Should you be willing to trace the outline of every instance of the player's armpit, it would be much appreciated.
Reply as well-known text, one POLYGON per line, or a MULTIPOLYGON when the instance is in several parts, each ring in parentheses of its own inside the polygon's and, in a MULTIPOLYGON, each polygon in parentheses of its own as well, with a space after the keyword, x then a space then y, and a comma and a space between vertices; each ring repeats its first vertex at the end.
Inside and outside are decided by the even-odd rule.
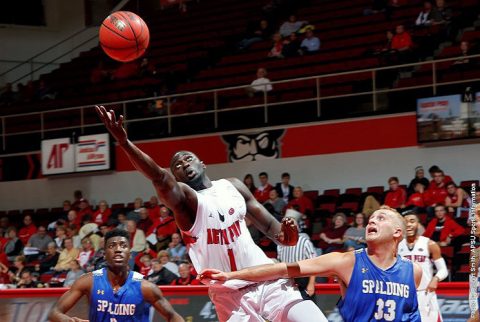
POLYGON ((166 321, 171 322, 184 322, 184 319, 176 312, 168 301, 163 297, 162 293, 158 287, 154 284, 143 279, 142 284, 142 292, 144 299, 152 305, 156 310, 166 321))
POLYGON ((414 276, 416 288, 418 288, 420 284, 422 276, 423 273, 421 268, 418 264, 414 263, 413 264, 414 272, 414 276))

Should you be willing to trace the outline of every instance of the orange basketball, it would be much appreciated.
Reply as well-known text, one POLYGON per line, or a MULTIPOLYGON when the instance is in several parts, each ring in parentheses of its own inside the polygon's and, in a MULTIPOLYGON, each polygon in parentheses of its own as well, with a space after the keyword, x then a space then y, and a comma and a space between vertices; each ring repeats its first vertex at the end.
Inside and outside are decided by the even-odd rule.
POLYGON ((112 58, 121 62, 126 62, 134 60, 143 55, 148 46, 150 37, 148 28, 145 22, 137 15, 128 11, 118 11, 109 15, 103 22, 100 28, 99 35, 100 44, 105 53, 112 58))

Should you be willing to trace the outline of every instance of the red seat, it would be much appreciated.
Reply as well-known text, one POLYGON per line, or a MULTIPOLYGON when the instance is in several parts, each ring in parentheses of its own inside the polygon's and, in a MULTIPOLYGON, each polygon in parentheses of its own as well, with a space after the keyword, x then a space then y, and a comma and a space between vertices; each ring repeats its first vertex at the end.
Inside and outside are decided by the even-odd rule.
POLYGON ((334 203, 323 203, 325 204, 320 204, 317 209, 321 210, 325 210, 331 213, 335 212, 336 208, 336 204, 334 203))
POLYGON ((348 188, 345 190, 345 194, 355 195, 356 196, 360 196, 362 193, 362 188, 348 188))
POLYGON ((340 189, 326 189, 323 194, 326 195, 338 196, 337 197, 340 195, 340 189))
POLYGON ((344 202, 340 205, 337 207, 339 208, 352 210, 350 211, 355 212, 357 211, 359 207, 359 203, 357 202, 351 201, 347 201, 349 202, 344 202))
POLYGON ((464 180, 466 181, 461 181, 460 186, 460 187, 465 188, 468 190, 470 190, 473 184, 476 187, 480 186, 479 185, 479 180, 464 180))
POLYGON ((308 191, 304 191, 304 196, 309 198, 312 202, 313 203, 315 204, 316 201, 319 193, 318 190, 310 190, 308 191))
POLYGON ((370 186, 372 187, 368 187, 366 191, 370 193, 374 193, 383 194, 384 192, 384 186, 370 186))

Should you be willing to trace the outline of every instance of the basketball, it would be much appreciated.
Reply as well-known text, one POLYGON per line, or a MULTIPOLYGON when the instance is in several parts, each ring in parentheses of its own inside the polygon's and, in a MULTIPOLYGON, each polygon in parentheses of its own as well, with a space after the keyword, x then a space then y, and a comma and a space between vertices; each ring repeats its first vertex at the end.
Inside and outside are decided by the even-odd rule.
POLYGON ((128 11, 118 11, 109 15, 103 22, 100 28, 99 37, 100 45, 106 54, 113 59, 122 62, 128 62, 136 59, 143 55, 148 46, 150 37, 148 28, 145 22, 137 15, 128 11))

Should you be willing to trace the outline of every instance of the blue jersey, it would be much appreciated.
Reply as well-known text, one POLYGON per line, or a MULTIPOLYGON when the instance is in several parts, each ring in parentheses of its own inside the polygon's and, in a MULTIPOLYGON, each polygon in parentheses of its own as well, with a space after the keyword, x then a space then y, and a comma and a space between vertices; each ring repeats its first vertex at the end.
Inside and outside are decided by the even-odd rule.
POLYGON ((141 283, 144 277, 139 273, 130 271, 125 283, 115 294, 108 279, 106 267, 93 272, 93 285, 90 297, 89 322, 148 322, 149 318, 150 304, 144 301, 141 289, 141 283))
POLYGON ((370 259, 364 249, 360 249, 355 252, 355 262, 351 278, 345 294, 344 298, 339 301, 338 307, 341 315, 345 322, 356 321, 369 322, 380 321, 407 321, 412 322, 421 320, 418 308, 417 298, 413 267, 413 263, 407 259, 397 256, 397 260, 395 264, 386 270, 379 269, 370 259))

